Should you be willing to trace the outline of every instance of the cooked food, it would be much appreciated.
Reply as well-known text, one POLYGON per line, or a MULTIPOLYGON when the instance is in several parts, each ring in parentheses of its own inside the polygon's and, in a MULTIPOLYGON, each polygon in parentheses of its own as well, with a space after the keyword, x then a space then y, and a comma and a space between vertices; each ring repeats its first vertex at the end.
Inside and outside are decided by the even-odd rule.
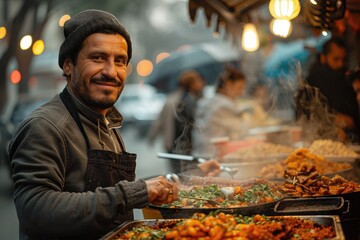
POLYGON ((226 154, 223 158, 224 161, 233 160, 246 160, 257 158, 264 158, 275 157, 280 155, 284 155, 286 156, 293 151, 294 151, 294 148, 283 145, 270 143, 268 142, 263 142, 258 144, 247 147, 241 148, 233 152, 226 154))
POLYGON ((281 187, 282 190, 288 194, 293 196, 304 197, 312 196, 335 195, 344 194, 353 192, 360 191, 360 185, 352 181, 349 181, 338 175, 333 176, 335 177, 330 178, 326 176, 321 176, 316 170, 316 166, 314 165, 304 164, 299 171, 291 170, 285 170, 284 175, 285 180, 281 187))
POLYGON ((270 178, 282 178, 283 174, 284 174, 284 170, 297 170, 301 169, 303 165, 315 165, 318 173, 321 174, 327 174, 345 170, 352 168, 351 164, 347 163, 335 162, 327 160, 322 156, 317 155, 312 153, 309 149, 304 148, 300 148, 292 152, 288 157, 288 158, 283 161, 267 165, 262 168, 259 175, 263 177, 270 178))
POLYGON ((215 184, 204 186, 195 186, 189 189, 179 191, 179 199, 169 204, 163 204, 162 207, 177 208, 224 208, 243 207, 272 202, 282 197, 283 193, 278 189, 278 185, 264 180, 263 182, 258 182, 251 185, 246 185, 231 187, 221 187, 215 184))
POLYGON ((330 140, 331 139, 322 139, 320 140, 316 140, 310 145, 309 149, 312 153, 323 156, 327 156, 338 157, 346 157, 355 158, 360 156, 353 150, 344 145, 342 142, 330 140))
POLYGON ((336 233, 333 227, 321 225, 312 220, 297 217, 283 216, 275 216, 271 217, 260 215, 246 216, 227 214, 221 212, 209 213, 211 214, 198 213, 194 214, 191 218, 187 219, 179 220, 179 222, 172 222, 173 226, 167 226, 163 228, 156 227, 137 227, 129 230, 114 240, 121 239, 202 239, 206 240, 235 239, 259 240, 278 239, 326 239, 335 237, 336 233))

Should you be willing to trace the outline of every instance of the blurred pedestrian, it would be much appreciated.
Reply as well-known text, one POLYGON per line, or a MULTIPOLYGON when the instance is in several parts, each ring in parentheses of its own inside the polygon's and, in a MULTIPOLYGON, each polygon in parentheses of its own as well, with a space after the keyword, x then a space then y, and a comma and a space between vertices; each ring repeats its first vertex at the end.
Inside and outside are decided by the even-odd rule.
MULTIPOLYGON (((192 150, 192 130, 194 122, 194 114, 197 102, 203 95, 203 90, 206 82, 199 72, 192 70, 184 70, 179 76, 179 84, 177 89, 169 95, 161 112, 158 118, 154 123, 149 132, 149 140, 151 144, 159 136, 161 135, 165 151, 169 153, 186 154, 191 154, 192 150)), ((181 162, 176 160, 170 160, 170 171, 177 173, 182 171, 181 166, 181 162)))
POLYGON ((268 86, 264 83, 262 82, 258 82, 254 84, 253 85, 250 89, 250 95, 265 111, 269 111, 273 107, 273 103, 270 94, 270 90, 268 86))
POLYGON ((246 87, 246 78, 244 74, 232 65, 226 65, 218 80, 216 88, 216 93, 214 97, 200 100, 197 107, 195 117, 195 126, 193 129, 193 154, 197 156, 208 157, 216 157, 216 150, 212 144, 212 140, 225 138, 231 141, 243 139, 247 134, 248 128, 256 125, 266 119, 267 117, 261 106, 253 100, 246 98, 242 99, 239 97, 244 96, 246 87))
POLYGON ((64 28, 65 39, 60 48, 58 62, 67 81, 65 89, 46 104, 35 110, 18 128, 10 144, 9 151, 12 178, 14 182, 14 198, 20 226, 20 239, 97 239, 125 221, 133 220, 133 208, 143 208, 150 203, 155 204, 169 203, 177 198, 177 187, 163 176, 145 180, 135 180, 136 154, 127 152, 119 130, 122 124, 122 116, 114 106, 126 83, 127 66, 131 58, 132 48, 130 36, 124 26, 110 13, 98 10, 87 10, 77 14, 65 23, 64 28))
MULTIPOLYGON (((313 101, 316 94, 313 94, 318 90, 323 97, 319 96, 319 101, 321 101, 324 108, 329 109, 328 114, 334 114, 334 122, 339 129, 338 140, 349 141, 359 141, 359 129, 360 125, 358 113, 358 105, 356 101, 355 93, 350 84, 347 82, 345 73, 346 69, 346 45, 344 39, 340 37, 333 37, 324 44, 318 59, 311 67, 308 75, 306 79, 310 87, 304 86, 299 89, 297 99, 301 98, 307 94, 307 103, 298 104, 297 107, 298 117, 303 113, 305 113, 309 119, 311 114, 317 114, 306 110, 305 112, 304 107, 312 105, 308 101, 313 101)), ((318 111, 316 108, 312 111, 318 111)), ((327 118, 327 116, 322 116, 323 118, 327 118)), ((318 121, 322 121, 322 119, 318 119, 318 121)))
POLYGON ((343 18, 336 21, 334 27, 332 34, 344 37, 346 42, 347 52, 347 64, 350 70, 360 66, 360 20, 359 22, 360 16, 360 0, 346 0, 346 7, 345 14, 343 18))

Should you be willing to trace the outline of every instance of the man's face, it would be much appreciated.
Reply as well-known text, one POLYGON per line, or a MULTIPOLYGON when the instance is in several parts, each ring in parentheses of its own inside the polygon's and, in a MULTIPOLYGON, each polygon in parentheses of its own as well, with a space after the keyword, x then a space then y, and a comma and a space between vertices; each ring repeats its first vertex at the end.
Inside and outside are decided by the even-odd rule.
POLYGON ((353 88, 356 93, 357 100, 360 105, 360 79, 357 79, 353 81, 352 84, 353 88))
POLYGON ((73 92, 87 105, 100 113, 105 114, 107 109, 111 107, 116 101, 120 95, 124 87, 126 81, 127 67, 127 63, 128 57, 127 52, 128 48, 126 40, 120 34, 110 34, 96 33, 91 35, 84 40, 82 49, 79 52, 76 65, 73 65, 70 59, 65 60, 64 70, 68 76, 69 74, 66 68, 70 67, 70 76, 68 80, 68 83, 73 92))
POLYGON ((346 50, 334 44, 333 43, 330 47, 330 50, 328 54, 326 55, 322 54, 321 59, 323 64, 324 64, 328 65, 331 69, 336 70, 341 70, 344 68, 345 64, 346 50))

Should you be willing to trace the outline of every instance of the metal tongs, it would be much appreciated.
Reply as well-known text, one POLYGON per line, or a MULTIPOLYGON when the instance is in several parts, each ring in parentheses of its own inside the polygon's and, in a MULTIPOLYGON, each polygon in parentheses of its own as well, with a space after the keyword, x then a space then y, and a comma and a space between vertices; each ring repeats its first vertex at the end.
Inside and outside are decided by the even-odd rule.
MULTIPOLYGON (((209 161, 208 160, 204 158, 186 155, 179 154, 165 153, 161 153, 161 152, 156 155, 160 158, 172 159, 176 160, 195 161, 199 163, 203 163, 207 161, 209 161)), ((227 172, 231 175, 235 174, 239 169, 235 167, 229 167, 221 165, 220 166, 220 170, 227 172)))

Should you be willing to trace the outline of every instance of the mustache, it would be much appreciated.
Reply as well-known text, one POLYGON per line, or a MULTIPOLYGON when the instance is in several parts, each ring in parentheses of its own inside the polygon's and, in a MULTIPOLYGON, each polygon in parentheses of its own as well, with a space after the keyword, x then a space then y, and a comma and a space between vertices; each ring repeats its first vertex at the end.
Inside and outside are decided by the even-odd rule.
POLYGON ((102 77, 95 77, 91 79, 91 82, 98 83, 110 83, 116 86, 121 86, 122 82, 117 80, 113 78, 109 78, 105 76, 100 76, 102 77))

